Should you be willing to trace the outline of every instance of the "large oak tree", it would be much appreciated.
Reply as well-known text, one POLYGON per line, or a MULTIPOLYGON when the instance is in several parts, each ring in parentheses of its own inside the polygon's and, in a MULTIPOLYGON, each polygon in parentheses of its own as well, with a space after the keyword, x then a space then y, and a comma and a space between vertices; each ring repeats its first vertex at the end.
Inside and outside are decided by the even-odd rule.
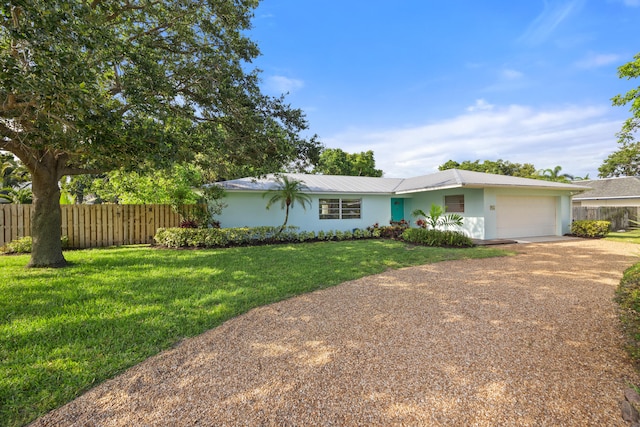
POLYGON ((258 174, 272 171, 318 153, 319 145, 314 139, 304 140, 298 134, 307 126, 302 112, 287 105, 282 98, 267 97, 260 92, 258 74, 249 64, 260 52, 246 34, 258 0, 10 0, 0 5, 0 149, 16 155, 31 172, 35 211, 32 222, 33 250, 29 266, 61 266, 65 264, 60 242, 59 180, 64 176, 103 172, 122 167, 136 170, 165 166, 176 161, 196 162, 222 177, 240 167, 258 174))

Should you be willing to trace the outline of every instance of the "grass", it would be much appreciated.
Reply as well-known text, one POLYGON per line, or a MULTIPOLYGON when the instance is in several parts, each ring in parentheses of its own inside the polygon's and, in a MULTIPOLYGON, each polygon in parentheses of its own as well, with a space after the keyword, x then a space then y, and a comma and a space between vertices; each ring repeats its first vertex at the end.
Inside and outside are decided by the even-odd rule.
POLYGON ((640 229, 634 229, 624 232, 609 232, 606 238, 608 240, 625 242, 630 243, 640 244, 640 229))
POLYGON ((23 425, 78 396, 82 392, 188 337, 195 336, 255 307, 393 268, 464 258, 476 258, 506 255, 505 251, 493 248, 450 249, 408 246, 401 242, 384 240, 344 241, 207 250, 158 250, 147 247, 129 247, 72 251, 64 255, 72 265, 63 269, 25 269, 29 256, 0 256, 0 311, 0 426, 23 425))

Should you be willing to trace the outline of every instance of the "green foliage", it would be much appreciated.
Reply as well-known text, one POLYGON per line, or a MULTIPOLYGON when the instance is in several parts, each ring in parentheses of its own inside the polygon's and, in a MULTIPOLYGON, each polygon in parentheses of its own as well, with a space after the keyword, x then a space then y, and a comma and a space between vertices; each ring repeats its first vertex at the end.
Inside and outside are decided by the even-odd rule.
POLYGON ((474 246, 472 240, 467 236, 462 233, 457 231, 420 228, 409 228, 402 235, 402 240, 410 243, 436 247, 470 247, 474 246))
POLYGON ((417 219, 416 224, 423 228, 430 228, 435 230, 440 227, 444 228, 453 227, 459 227, 463 225, 464 218, 460 215, 456 213, 445 215, 445 211, 443 207, 432 203, 429 214, 426 214, 422 209, 417 209, 412 212, 412 216, 417 217, 424 217, 424 219, 417 219))
POLYGON ((566 173, 562 174, 560 172, 563 168, 560 166, 556 166, 552 169, 545 169, 538 172, 539 178, 545 180, 557 182, 562 182, 567 183, 571 182, 574 178, 572 175, 566 173))
MULTIPOLYGON (((599 169, 599 176, 603 178, 615 176, 635 176, 640 175, 640 143, 634 139, 640 127, 640 87, 630 89, 626 94, 618 94, 611 99, 614 106, 624 106, 630 104, 630 111, 633 115, 625 121, 620 132, 617 134, 619 147, 617 151, 608 156, 599 169)), ((618 77, 627 80, 640 77, 640 53, 635 55, 633 60, 623 65, 618 68, 618 77)))
POLYGON ((437 168, 441 171, 452 169, 456 169, 465 170, 502 175, 530 178, 538 177, 537 170, 533 164, 525 163, 526 164, 513 163, 499 159, 496 161, 484 160, 481 164, 479 160, 471 161, 467 160, 460 163, 450 160, 437 168))
MULTIPOLYGON (((100 174, 114 170, 133 171, 167 169, 176 162, 197 164, 214 176, 221 177, 250 170, 255 175, 273 172, 295 163, 304 163, 322 147, 315 137, 307 140, 299 135, 308 126, 303 112, 293 108, 281 97, 266 96, 261 91, 258 71, 250 64, 260 53, 256 44, 247 37, 258 0, 165 0, 128 2, 61 0, 12 0, 0 6, 3 18, 0 22, 0 111, 0 148, 17 156, 32 175, 37 220, 31 231, 37 236, 36 247, 57 235, 60 221, 53 203, 58 203, 57 182, 67 175, 100 174)), ((35 248, 29 266, 62 265, 64 258, 55 245, 43 244, 42 251, 35 248)))
POLYGON ((621 143, 618 150, 612 153, 606 158, 598 169, 598 176, 602 178, 625 176, 635 176, 640 175, 640 143, 633 141, 621 143))
POLYGON ((15 204, 31 204, 33 200, 33 195, 31 189, 27 188, 2 188, 0 191, 0 199, 6 200, 10 203, 15 204))
POLYGON ((318 162, 312 173, 330 175, 360 176, 381 177, 384 171, 375 168, 375 162, 373 150, 357 153, 347 153, 340 149, 332 149, 328 148, 323 150, 320 154, 318 162))
POLYGON ((93 181, 90 190, 102 201, 110 203, 133 204, 170 204, 175 205, 194 204, 198 203, 200 196, 193 190, 203 184, 202 174, 197 168, 191 165, 174 164, 169 170, 158 170, 150 172, 128 172, 122 169, 107 173, 104 177, 93 181))
POLYGON ((332 230, 316 232, 310 231, 299 231, 298 227, 290 226, 284 228, 278 227, 264 226, 260 227, 220 228, 197 229, 191 228, 162 228, 158 229, 154 239, 158 245, 170 248, 181 248, 185 247, 202 248, 213 248, 281 243, 288 243, 312 241, 335 241, 365 239, 375 237, 381 237, 380 233, 375 233, 370 230, 363 230, 357 229, 349 231, 332 230))
POLYGON ((572 223, 571 228, 571 233, 579 237, 595 238, 604 237, 609 233, 611 225, 611 221, 593 220, 577 220, 572 223))
MULTIPOLYGON (((32 249, 32 245, 33 241, 31 236, 26 236, 19 239, 17 239, 5 244, 4 246, 0 247, 0 253, 7 254, 22 254, 31 253, 32 249)), ((69 248, 69 240, 68 236, 62 236, 61 238, 62 248, 69 248)))
POLYGON ((20 161, 15 159, 13 155, 0 153, 0 188, 20 188, 30 181, 29 172, 20 161))
POLYGON ((627 349, 630 355, 636 362, 640 362, 640 263, 631 267, 624 272, 623 277, 616 291, 616 295, 615 299, 620 308, 620 316, 623 329, 627 338, 627 349))
POLYGON ((262 197, 270 196, 266 207, 267 211, 274 204, 280 202, 281 209, 285 209, 285 219, 281 228, 282 231, 287 224, 289 213, 289 209, 294 207, 296 202, 302 205, 303 209, 306 210, 306 204, 311 205, 311 198, 302 192, 308 189, 304 184, 304 182, 294 179, 290 179, 285 175, 277 176, 275 178, 278 188, 263 193, 262 197))
POLYGON ((145 247, 81 250, 65 253, 71 265, 65 269, 24 270, 27 256, 0 256, 0 362, 0 425, 23 426, 39 416, 74 399, 81 393, 149 357, 171 347, 185 338, 195 336, 253 308, 390 269, 454 259, 475 258, 505 255, 504 251, 486 248, 459 250, 419 247, 408 249, 404 242, 383 240, 362 240, 188 251, 161 250, 145 247))

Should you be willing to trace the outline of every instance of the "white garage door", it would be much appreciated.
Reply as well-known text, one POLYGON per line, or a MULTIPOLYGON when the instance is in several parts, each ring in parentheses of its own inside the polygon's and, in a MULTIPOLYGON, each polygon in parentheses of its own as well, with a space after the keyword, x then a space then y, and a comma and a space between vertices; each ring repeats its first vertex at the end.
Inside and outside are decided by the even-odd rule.
POLYGON ((496 202, 497 238, 508 238, 541 236, 556 235, 556 197, 530 197, 508 196, 498 196, 496 202))

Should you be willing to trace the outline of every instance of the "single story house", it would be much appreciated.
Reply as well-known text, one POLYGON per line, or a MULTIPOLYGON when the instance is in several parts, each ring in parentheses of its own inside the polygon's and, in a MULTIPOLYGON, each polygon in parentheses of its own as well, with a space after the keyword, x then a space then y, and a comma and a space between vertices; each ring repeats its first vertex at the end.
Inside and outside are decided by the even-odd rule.
MULTIPOLYGON (((417 219, 410 215, 416 208, 428 212, 432 204, 443 205, 448 213, 457 213, 464 217, 463 231, 471 238, 480 239, 514 238, 555 235, 562 235, 570 231, 571 219, 571 196, 585 190, 585 186, 452 169, 407 179, 297 174, 285 174, 291 179, 302 181, 306 188, 304 192, 311 198, 312 204, 305 209, 296 204, 290 211, 288 224, 297 226, 306 231, 348 230, 368 227, 376 223, 382 226, 404 219, 414 226, 417 219)), ((272 175, 260 179, 245 178, 216 183, 226 190, 225 202, 227 206, 218 218, 223 227, 279 225, 284 221, 284 213, 277 204, 266 210, 267 197, 262 197, 266 191, 279 188, 272 175)))
POLYGON ((640 206, 640 177, 616 177, 596 180, 575 181, 574 184, 586 186, 590 188, 580 194, 573 197, 573 207, 625 207, 640 206))

